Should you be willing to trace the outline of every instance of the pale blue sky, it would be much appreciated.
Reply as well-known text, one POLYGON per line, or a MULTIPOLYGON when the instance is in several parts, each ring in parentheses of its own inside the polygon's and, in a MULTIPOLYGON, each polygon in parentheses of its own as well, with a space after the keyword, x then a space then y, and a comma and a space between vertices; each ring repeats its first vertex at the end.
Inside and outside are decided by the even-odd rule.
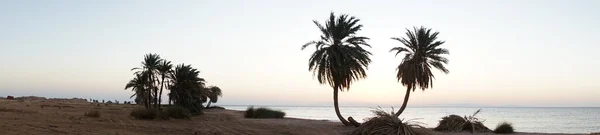
POLYGON ((389 38, 403 36, 406 28, 423 25, 440 32, 439 38, 448 41, 443 46, 451 51, 448 76, 437 72, 434 87, 423 92, 419 91, 412 94, 409 106, 471 104, 498 106, 600 106, 600 60, 599 48, 600 1, 588 0, 562 0, 444 1, 401 1, 397 0, 381 1, 359 1, 355 0, 321 1, 240 0, 198 1, 109 0, 101 1, 40 0, 36 1, 21 0, 17 1, 0 1, 0 70, 0 96, 11 95, 36 95, 50 97, 73 97, 126 100, 133 92, 123 89, 126 82, 133 77, 131 68, 139 66, 144 54, 156 53, 173 62, 190 64, 199 69, 209 85, 217 85, 225 91, 218 104, 328 105, 332 105, 332 90, 328 85, 319 85, 308 70, 308 59, 313 50, 299 50, 302 44, 317 39, 320 33, 311 20, 322 21, 328 17, 329 12, 344 13, 360 18, 364 28, 358 35, 370 37, 373 64, 369 68, 367 78, 352 85, 351 90, 340 94, 340 105, 400 105, 405 88, 395 81, 395 68, 401 59, 387 51, 400 43, 389 38))

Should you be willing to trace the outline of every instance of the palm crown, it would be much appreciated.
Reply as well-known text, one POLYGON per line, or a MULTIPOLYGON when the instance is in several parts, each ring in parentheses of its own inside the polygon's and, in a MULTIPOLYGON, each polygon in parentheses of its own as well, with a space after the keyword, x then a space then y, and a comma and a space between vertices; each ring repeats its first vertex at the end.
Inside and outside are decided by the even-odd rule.
POLYGON ((391 52, 396 51, 396 55, 403 53, 406 53, 401 63, 397 68, 398 72, 397 75, 397 79, 410 90, 414 91, 418 87, 424 90, 432 86, 434 76, 431 71, 432 67, 437 69, 447 74, 450 71, 443 65, 448 63, 448 59, 441 55, 449 54, 448 50, 444 48, 440 48, 438 47, 446 42, 442 41, 436 41, 439 32, 431 32, 431 30, 424 27, 419 27, 421 28, 413 27, 414 32, 407 29, 406 36, 409 38, 391 38, 402 43, 405 47, 395 47, 390 50, 391 52))
POLYGON ((352 81, 358 79, 367 77, 365 70, 371 61, 369 57, 371 53, 360 46, 364 46, 371 47, 365 41, 370 38, 355 35, 357 31, 361 30, 362 26, 363 25, 357 24, 360 20, 354 17, 348 17, 348 15, 341 15, 336 19, 335 15, 331 13, 329 20, 326 21, 325 26, 322 25, 316 21, 313 21, 315 25, 319 28, 322 34, 319 40, 309 42, 302 46, 302 50, 311 45, 314 45, 316 49, 309 60, 309 70, 314 72, 312 73, 317 76, 319 83, 323 84, 326 82, 333 87, 342 90, 344 88, 348 89, 352 81))

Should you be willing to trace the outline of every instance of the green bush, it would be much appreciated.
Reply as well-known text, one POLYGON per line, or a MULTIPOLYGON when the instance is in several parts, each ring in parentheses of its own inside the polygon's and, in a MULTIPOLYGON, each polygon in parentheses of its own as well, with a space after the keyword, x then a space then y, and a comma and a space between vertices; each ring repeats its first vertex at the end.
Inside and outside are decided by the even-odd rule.
POLYGON ((155 108, 136 108, 135 110, 134 108, 130 114, 130 116, 132 116, 136 118, 136 119, 140 119, 149 120, 156 119, 159 114, 159 110, 155 108))
POLYGON ((97 110, 91 110, 89 111, 84 113, 84 116, 98 118, 100 117, 100 112, 97 110))
POLYGON ((245 113, 245 118, 283 118, 285 115, 285 113, 281 111, 267 108, 260 107, 255 109, 255 108, 251 106, 251 107, 248 108, 245 113))
POLYGON ((495 133, 502 134, 514 133, 514 129, 511 123, 507 122, 503 122, 501 123, 497 126, 493 132, 495 133))
POLYGON ((191 117, 191 113, 188 109, 178 106, 172 106, 167 108, 161 113, 163 113, 167 115, 168 117, 178 119, 190 119, 191 117))

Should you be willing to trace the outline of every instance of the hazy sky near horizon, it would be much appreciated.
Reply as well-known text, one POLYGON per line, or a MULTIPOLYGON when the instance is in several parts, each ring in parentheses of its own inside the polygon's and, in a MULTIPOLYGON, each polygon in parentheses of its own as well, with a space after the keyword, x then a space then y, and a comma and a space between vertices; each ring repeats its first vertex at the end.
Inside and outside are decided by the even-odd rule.
POLYGON ((600 40, 600 1, 588 0, 513 0, 481 1, 477 0, 429 1, 374 0, 370 1, 346 0, 327 1, 315 0, 292 1, 266 0, 173 1, 139 0, 71 1, 63 0, 41 1, 21 0, 17 1, 0 1, 0 59, 0 96, 13 95, 34 95, 50 97, 73 97, 126 100, 133 92, 123 89, 128 80, 133 79, 131 68, 140 66, 144 53, 156 53, 173 62, 190 64, 199 69, 209 85, 218 85, 225 92, 218 104, 323 105, 332 105, 332 89, 327 85, 320 85, 308 70, 308 60, 314 49, 300 50, 301 45, 309 41, 318 39, 320 32, 311 20, 325 21, 331 11, 359 17, 364 27, 357 35, 370 37, 372 57, 373 61, 368 70, 368 78, 354 82, 349 92, 340 92, 340 104, 344 106, 359 105, 400 106, 405 90, 395 79, 396 67, 402 59, 387 51, 391 48, 402 44, 389 38, 404 36, 405 28, 416 26, 426 26, 440 32, 439 39, 447 41, 442 47, 450 50, 449 74, 445 75, 436 71, 433 88, 412 93, 408 106, 439 105, 535 106, 600 106, 600 60, 599 46, 600 40))

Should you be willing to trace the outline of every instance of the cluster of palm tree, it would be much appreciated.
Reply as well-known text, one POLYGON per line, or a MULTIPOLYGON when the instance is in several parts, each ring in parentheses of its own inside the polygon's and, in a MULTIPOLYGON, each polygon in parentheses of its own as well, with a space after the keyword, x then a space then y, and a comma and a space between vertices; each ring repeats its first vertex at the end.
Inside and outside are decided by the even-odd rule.
MULTIPOLYGON (((340 113, 338 103, 338 91, 348 91, 352 82, 362 79, 367 77, 366 70, 371 61, 369 56, 373 55, 363 47, 372 47, 367 43, 368 37, 357 36, 357 32, 363 28, 356 17, 350 16, 344 14, 337 16, 331 13, 329 19, 325 21, 324 25, 315 20, 314 23, 319 29, 321 33, 319 40, 311 41, 302 46, 302 50, 309 46, 313 45, 316 49, 309 60, 309 71, 316 75, 319 83, 324 84, 326 83, 333 87, 334 108, 337 116, 344 125, 353 125, 357 126, 351 117, 347 118, 352 122, 347 121, 340 113)), ((398 66, 396 76, 399 82, 407 88, 403 103, 401 107, 395 115, 397 117, 405 110, 411 91, 415 91, 418 88, 424 90, 432 86, 434 76, 431 70, 433 68, 438 69, 447 74, 449 72, 444 65, 448 63, 448 59, 441 55, 449 54, 449 50, 438 47, 445 43, 436 39, 439 32, 433 32, 429 29, 424 27, 414 27, 412 31, 407 28, 406 37, 391 39, 399 41, 405 46, 395 47, 389 51, 397 54, 404 54, 404 57, 398 66)))
POLYGON ((142 62, 141 67, 133 68, 135 77, 126 84, 125 89, 130 89, 135 92, 131 97, 131 98, 135 97, 135 102, 147 108, 156 108, 161 109, 163 90, 167 90, 171 91, 167 94, 169 97, 169 104, 170 106, 172 101, 174 105, 180 106, 188 109, 193 113, 198 114, 203 107, 202 104, 208 101, 215 103, 222 94, 221 89, 215 86, 206 87, 204 78, 199 77, 199 71, 190 65, 180 64, 174 67, 170 61, 163 59, 157 54, 146 54, 142 62))

